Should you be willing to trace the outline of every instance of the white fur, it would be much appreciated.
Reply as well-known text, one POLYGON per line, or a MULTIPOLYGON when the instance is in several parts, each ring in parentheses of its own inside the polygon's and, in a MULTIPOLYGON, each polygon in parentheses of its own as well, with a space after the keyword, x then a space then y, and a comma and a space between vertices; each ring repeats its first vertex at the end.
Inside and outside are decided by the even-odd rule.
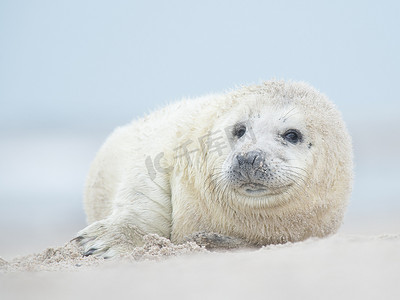
POLYGON ((352 150, 351 141, 340 114, 326 97, 305 83, 267 81, 260 85, 245 87, 225 94, 208 96, 174 103, 126 126, 117 128, 101 148, 91 167, 87 182, 85 196, 85 209, 90 225, 79 233, 87 250, 91 248, 97 248, 95 253, 113 255, 128 251, 130 246, 141 245, 141 235, 148 233, 156 233, 177 243, 182 242, 186 236, 200 231, 217 233, 242 239, 252 244, 261 245, 303 240, 312 236, 322 237, 335 232, 340 226, 352 183, 352 150), (276 195, 254 198, 244 196, 232 191, 228 193, 217 192, 214 174, 223 173, 235 151, 244 151, 262 147, 272 158, 282 155, 289 156, 292 166, 304 171, 298 173, 299 178, 288 191, 276 195), (276 142, 275 130, 282 130, 283 126, 300 127, 306 137, 301 147, 283 146, 276 142), (250 134, 242 144, 229 139, 229 127, 244 119, 251 121, 255 141, 250 134), (225 145, 221 153, 211 148, 213 143, 206 139, 208 135, 225 145), (182 146, 189 142, 187 149, 192 152, 189 160, 183 154, 182 146), (289 111, 290 116, 283 124, 282 117, 289 111))

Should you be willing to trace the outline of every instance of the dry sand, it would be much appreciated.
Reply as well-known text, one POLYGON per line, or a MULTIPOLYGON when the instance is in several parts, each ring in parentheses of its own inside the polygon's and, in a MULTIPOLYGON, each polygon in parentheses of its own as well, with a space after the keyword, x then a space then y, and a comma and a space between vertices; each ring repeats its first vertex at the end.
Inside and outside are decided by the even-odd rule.
MULTIPOLYGON (((106 261, 100 257, 91 256, 83 257, 75 242, 69 242, 63 246, 56 248, 49 248, 41 253, 18 257, 9 262, 0 258, 0 268, 3 272, 46 271, 68 271, 81 269, 100 265, 106 261)), ((193 252, 208 252, 194 243, 188 243, 181 245, 175 245, 168 239, 160 237, 155 234, 150 234, 144 237, 145 243, 143 247, 137 247, 132 253, 128 253, 123 257, 118 260, 127 262, 147 260, 160 260, 171 256, 175 256, 193 252)))
POLYGON ((148 236, 145 246, 136 249, 121 260, 107 260, 91 257, 82 257, 75 246, 69 243, 59 248, 50 248, 39 254, 17 258, 9 262, 0 261, 0 299, 69 299, 84 298, 107 299, 113 298, 146 299, 160 298, 167 299, 346 299, 400 299, 400 234, 373 236, 355 236, 339 234, 325 239, 314 239, 299 243, 270 246, 255 250, 220 252, 209 252, 194 244, 174 245, 167 240, 153 235, 148 236))

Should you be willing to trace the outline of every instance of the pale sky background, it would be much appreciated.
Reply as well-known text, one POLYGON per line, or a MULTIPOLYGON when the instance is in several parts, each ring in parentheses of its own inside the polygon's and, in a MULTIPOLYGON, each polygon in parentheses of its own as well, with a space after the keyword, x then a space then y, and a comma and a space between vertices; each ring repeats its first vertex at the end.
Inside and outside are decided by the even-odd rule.
POLYGON ((0 5, 0 256, 9 251, 24 253, 32 249, 63 243, 86 224, 81 202, 84 180, 91 161, 106 136, 116 127, 172 101, 185 97, 223 91, 239 85, 274 78, 306 81, 329 96, 342 112, 354 140, 356 171, 355 185, 344 228, 378 233, 400 231, 400 160, 399 156, 400 102, 399 90, 400 76, 400 1, 107 1, 13 1, 1 0, 0 5))

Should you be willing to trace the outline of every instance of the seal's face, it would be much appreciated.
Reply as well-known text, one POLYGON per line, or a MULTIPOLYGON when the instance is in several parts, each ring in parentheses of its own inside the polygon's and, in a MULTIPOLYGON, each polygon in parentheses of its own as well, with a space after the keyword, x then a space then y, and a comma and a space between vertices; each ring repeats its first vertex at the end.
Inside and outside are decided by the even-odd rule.
POLYGON ((222 166, 224 181, 228 187, 235 195, 237 200, 250 204, 254 203, 272 205, 277 205, 289 197, 293 190, 303 186, 308 173, 307 168, 308 162, 311 158, 312 141, 308 133, 303 114, 298 108, 290 106, 282 107, 265 107, 255 112, 251 112, 244 116, 242 114, 232 127, 231 136, 232 149, 225 159, 222 166))

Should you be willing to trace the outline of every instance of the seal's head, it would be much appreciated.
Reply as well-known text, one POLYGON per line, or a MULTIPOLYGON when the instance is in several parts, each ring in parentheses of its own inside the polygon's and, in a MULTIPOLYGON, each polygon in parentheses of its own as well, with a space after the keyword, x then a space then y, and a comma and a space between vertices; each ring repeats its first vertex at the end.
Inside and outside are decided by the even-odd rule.
POLYGON ((284 200, 293 188, 299 185, 298 181, 307 175, 307 163, 310 159, 312 143, 301 112, 294 106, 288 105, 279 106, 273 105, 265 105, 236 122, 232 128, 231 137, 232 150, 225 159, 223 166, 224 177, 227 183, 238 195, 238 200, 273 205, 284 200))
POLYGON ((213 170, 221 170, 213 178, 216 188, 223 199, 233 205, 243 205, 251 208, 258 207, 264 208, 283 207, 288 210, 307 207, 332 206, 343 208, 351 189, 352 173, 352 152, 351 141, 340 114, 331 102, 323 95, 306 84, 277 81, 268 81, 261 85, 245 88, 228 96, 231 100, 228 113, 220 115, 218 122, 220 128, 222 123, 226 130, 231 148, 225 155, 211 159, 213 170))

